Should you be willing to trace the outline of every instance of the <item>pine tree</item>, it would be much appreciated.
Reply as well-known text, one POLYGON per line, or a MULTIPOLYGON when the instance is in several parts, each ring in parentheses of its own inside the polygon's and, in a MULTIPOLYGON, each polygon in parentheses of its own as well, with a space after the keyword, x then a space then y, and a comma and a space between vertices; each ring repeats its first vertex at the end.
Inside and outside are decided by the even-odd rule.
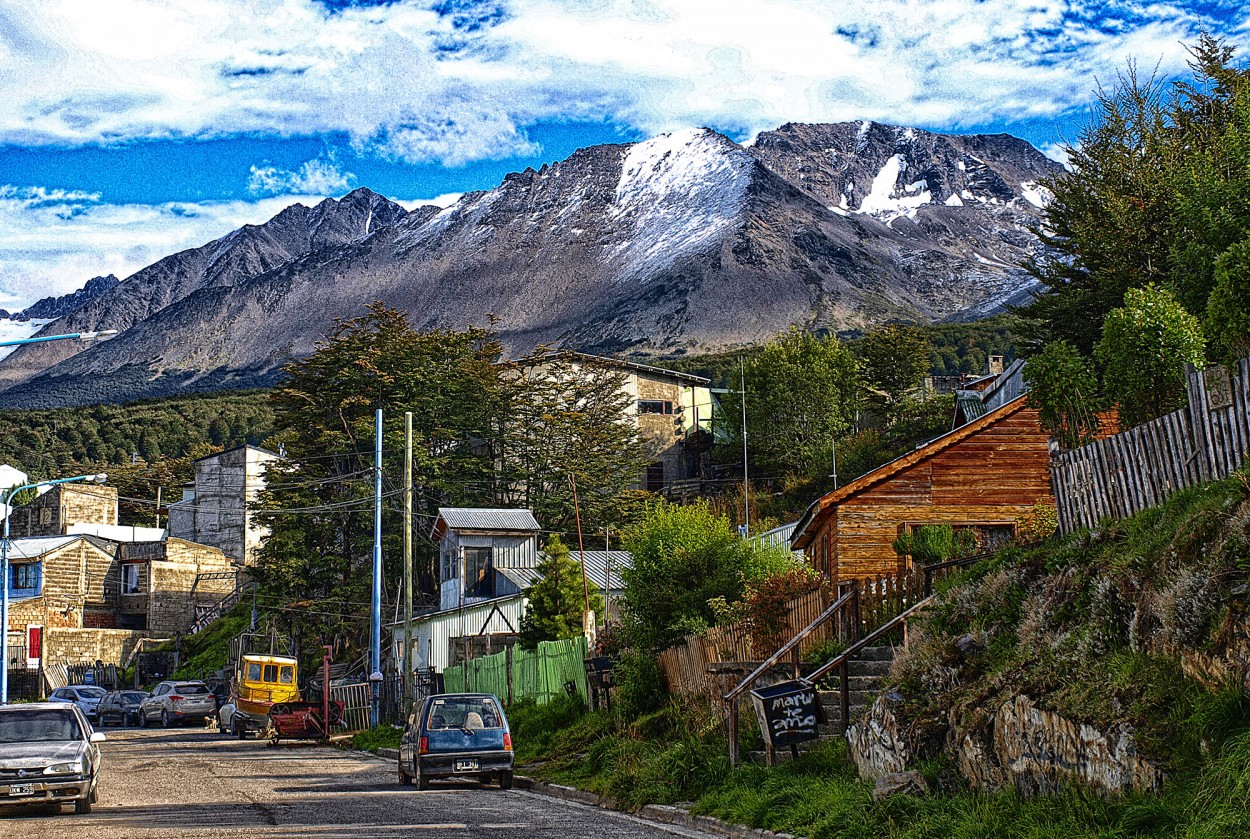
MULTIPOLYGON (((528 602, 520 627, 520 643, 525 649, 534 650, 539 642, 577 637, 583 634, 582 617, 586 602, 586 588, 583 579, 581 563, 571 557, 569 548, 554 533, 548 540, 536 571, 542 576, 525 590, 528 602)), ((598 616, 603 615, 604 599, 595 586, 589 585, 590 608, 598 616)))

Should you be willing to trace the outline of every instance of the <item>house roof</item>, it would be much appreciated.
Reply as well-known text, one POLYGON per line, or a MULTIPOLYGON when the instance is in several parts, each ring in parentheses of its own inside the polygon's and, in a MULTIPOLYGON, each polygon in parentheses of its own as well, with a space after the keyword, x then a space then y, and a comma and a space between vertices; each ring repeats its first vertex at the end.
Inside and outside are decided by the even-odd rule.
MULTIPOLYGON (((620 588, 622 583, 621 573, 622 569, 631 569, 633 565, 632 554, 626 551, 617 550, 613 551, 584 551, 586 575, 590 581, 601 586, 608 577, 609 564, 614 588, 620 588)), ((570 555, 577 560, 582 555, 578 550, 572 550, 570 555)))
POLYGON ((192 461, 192 463, 196 463, 207 460, 219 457, 228 453, 247 449, 251 449, 276 458, 283 458, 280 454, 271 450, 261 447, 249 444, 241 444, 215 453, 203 456, 192 461))
POLYGON ((518 359, 516 363, 522 365, 542 363, 546 359, 562 357, 585 360, 606 365, 619 367, 680 380, 692 385, 706 386, 710 383, 710 379, 691 374, 629 360, 571 350, 555 350, 545 354, 518 359))
POLYGON ((9 560, 34 559, 54 551, 85 537, 81 535, 57 535, 55 536, 26 537, 11 539, 7 551, 9 560))
POLYGON ((435 536, 441 535, 444 529, 477 531, 538 532, 541 528, 529 509, 454 508, 439 508, 439 514, 434 527, 435 536))
POLYGON ((495 571, 507 579, 519 588, 523 590, 532 585, 543 576, 534 568, 524 568, 496 567, 495 571))
POLYGON ((912 466, 940 453, 1025 407, 1027 402, 1022 395, 994 410, 920 446, 814 501, 799 521, 791 540, 793 549, 805 549, 814 535, 812 526, 825 512, 844 500, 912 466))

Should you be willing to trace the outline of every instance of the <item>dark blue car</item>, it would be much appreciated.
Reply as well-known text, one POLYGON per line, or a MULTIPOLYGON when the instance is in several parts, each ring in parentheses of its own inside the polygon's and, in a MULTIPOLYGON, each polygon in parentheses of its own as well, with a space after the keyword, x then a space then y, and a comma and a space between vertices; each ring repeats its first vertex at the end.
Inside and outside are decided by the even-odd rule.
POLYGON ((456 777, 477 778, 483 786, 496 780, 502 789, 511 789, 513 782, 514 757, 510 730, 499 699, 491 694, 442 694, 428 697, 410 718, 401 741, 398 773, 400 784, 417 783, 419 789, 427 790, 431 780, 456 777))

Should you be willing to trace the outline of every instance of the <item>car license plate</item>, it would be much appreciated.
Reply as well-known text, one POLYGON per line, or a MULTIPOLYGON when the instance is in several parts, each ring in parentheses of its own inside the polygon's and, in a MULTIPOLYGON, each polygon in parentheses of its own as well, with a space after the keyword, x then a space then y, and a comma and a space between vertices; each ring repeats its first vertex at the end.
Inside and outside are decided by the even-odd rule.
POLYGON ((12 797, 33 795, 35 792, 35 786, 32 784, 13 784, 9 786, 8 793, 12 797))
POLYGON ((454 771, 459 772, 471 772, 479 770, 479 764, 477 760, 458 760, 454 762, 454 771))

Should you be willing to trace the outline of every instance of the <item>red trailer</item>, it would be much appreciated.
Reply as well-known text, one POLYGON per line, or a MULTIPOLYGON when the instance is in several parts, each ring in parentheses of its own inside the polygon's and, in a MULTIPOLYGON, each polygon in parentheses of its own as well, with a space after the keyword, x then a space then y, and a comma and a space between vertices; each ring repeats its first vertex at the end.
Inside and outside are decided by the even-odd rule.
POLYGON ((322 700, 318 702, 294 701, 274 703, 269 712, 270 743, 275 746, 283 739, 314 740, 323 743, 328 743, 332 729, 342 721, 344 708, 343 702, 329 700, 329 673, 332 648, 326 647, 323 662, 322 700))

